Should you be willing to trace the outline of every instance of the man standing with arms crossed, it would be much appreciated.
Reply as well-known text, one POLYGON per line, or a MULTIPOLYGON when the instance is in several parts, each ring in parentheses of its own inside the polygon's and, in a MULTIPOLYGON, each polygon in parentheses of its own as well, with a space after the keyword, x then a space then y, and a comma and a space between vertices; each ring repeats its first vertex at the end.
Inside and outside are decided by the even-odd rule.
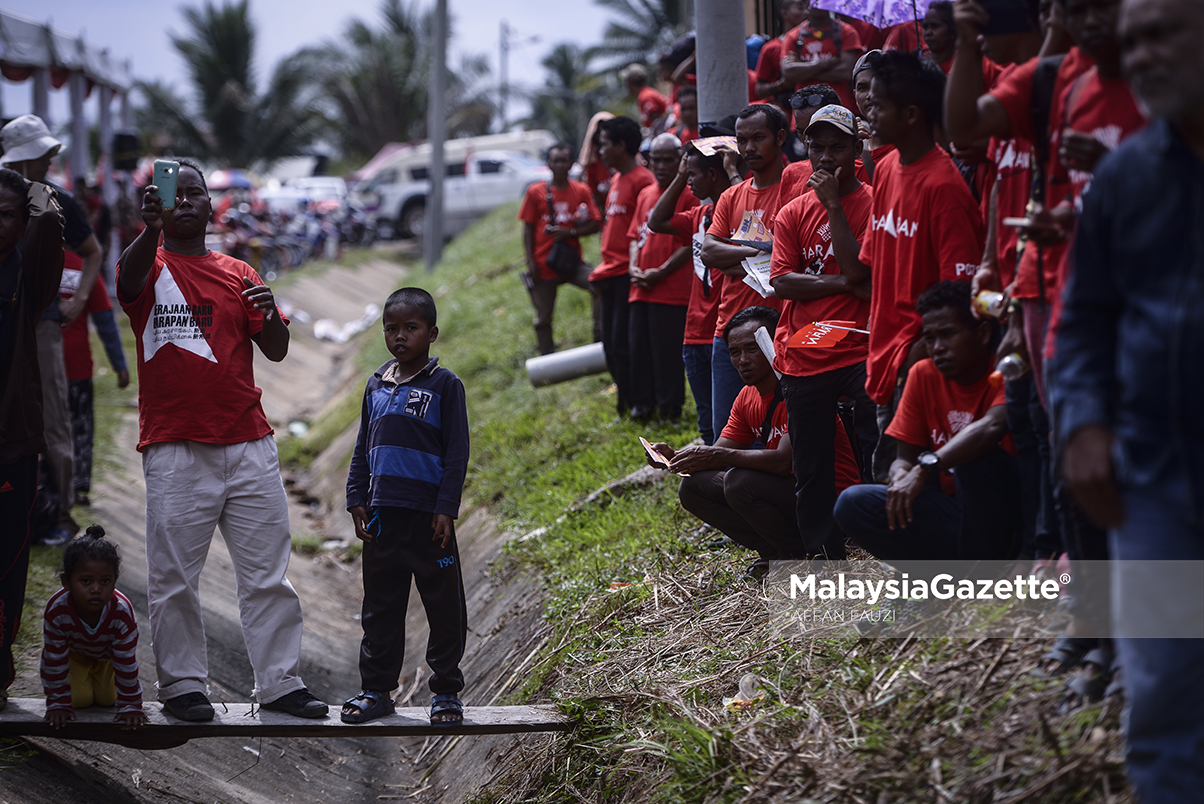
POLYGON ((291 547, 287 501, 280 478, 276 447, 254 383, 252 342, 274 363, 285 359, 290 334, 270 290, 248 264, 207 250, 204 237, 212 206, 200 168, 184 160, 180 166, 174 208, 165 208, 155 186, 149 186, 141 209, 146 228, 123 254, 118 267, 117 294, 136 334, 139 383, 140 442, 147 493, 146 525, 149 611, 160 698, 167 712, 184 721, 210 721, 215 713, 207 698, 207 658, 198 583, 215 527, 220 526, 236 572, 243 636, 255 677, 255 695, 263 707, 301 717, 325 717, 328 707, 306 689, 299 675, 302 615, 296 592, 285 576, 291 547))

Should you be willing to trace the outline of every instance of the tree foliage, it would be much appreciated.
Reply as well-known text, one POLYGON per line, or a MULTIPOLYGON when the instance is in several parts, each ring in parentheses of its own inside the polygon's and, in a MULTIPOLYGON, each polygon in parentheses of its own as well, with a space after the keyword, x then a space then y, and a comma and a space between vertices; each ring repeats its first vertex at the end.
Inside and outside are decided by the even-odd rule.
MULTIPOLYGON (((431 52, 433 48, 434 11, 421 11, 416 1, 406 6, 401 0, 383 0, 380 11, 384 26, 376 27, 361 19, 352 19, 339 39, 300 52, 296 58, 303 65, 306 79, 317 94, 327 136, 348 155, 368 158, 388 142, 426 138, 431 52)), ((447 136, 469 136, 487 132, 494 106, 481 85, 489 71, 484 56, 465 56, 458 68, 447 75, 447 136)))
POLYGON ((607 59, 607 69, 617 69, 631 62, 648 63, 655 61, 657 55, 667 49, 674 39, 693 27, 693 3, 688 0, 594 0, 597 5, 608 10, 617 18, 608 23, 603 34, 603 41, 596 49, 597 55, 607 59))
POLYGON ((595 74, 591 69, 594 52, 569 43, 560 43, 540 62, 547 72, 544 86, 530 93, 531 113, 523 122, 527 126, 550 130, 561 140, 576 145, 582 141, 589 120, 593 113, 607 106, 610 99, 616 94, 617 84, 612 73, 595 74))
POLYGON ((294 59, 284 59, 273 69, 266 91, 259 95, 253 64, 256 33, 250 17, 248 0, 229 2, 219 7, 207 0, 202 7, 186 7, 182 11, 189 32, 185 36, 172 35, 173 46, 184 60, 191 82, 192 98, 180 96, 173 88, 159 81, 139 82, 138 87, 146 102, 138 111, 138 121, 143 130, 170 134, 176 150, 227 167, 266 166, 281 158, 299 153, 314 140, 320 120, 307 101, 307 84, 294 59))

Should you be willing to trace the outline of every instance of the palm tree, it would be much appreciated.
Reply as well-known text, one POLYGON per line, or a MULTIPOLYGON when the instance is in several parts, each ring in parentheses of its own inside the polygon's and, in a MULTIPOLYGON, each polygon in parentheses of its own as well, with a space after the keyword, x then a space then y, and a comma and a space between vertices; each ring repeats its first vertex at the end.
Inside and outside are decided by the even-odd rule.
POLYGON ((559 43, 540 62, 547 72, 545 85, 529 94, 531 114, 522 122, 526 125, 551 130, 561 140, 576 145, 581 143, 590 115, 607 105, 607 100, 616 93, 617 85, 612 79, 613 73, 592 74, 590 66, 595 54, 591 49, 583 49, 571 43, 559 43))
POLYGON ((190 101, 179 96, 172 88, 160 82, 139 82, 138 86, 146 101, 138 116, 144 130, 162 131, 174 137, 174 149, 228 167, 264 167, 285 156, 295 155, 312 142, 317 132, 318 118, 306 102, 303 76, 294 60, 285 59, 274 68, 266 93, 258 94, 252 63, 256 36, 246 0, 217 7, 207 0, 203 7, 182 9, 190 35, 172 37, 172 44, 185 62, 192 84, 194 98, 190 101))
MULTIPOLYGON (((367 158, 391 141, 404 141, 425 138, 433 26, 433 10, 421 11, 416 2, 408 6, 400 0, 383 0, 380 11, 385 24, 379 29, 358 18, 349 23, 341 39, 299 52, 297 60, 306 65, 307 80, 317 93, 328 136, 341 145, 346 155, 367 158)), ((448 136, 468 136, 487 132, 493 111, 492 102, 485 93, 482 80, 489 72, 484 56, 466 56, 456 71, 449 71, 447 87, 448 136)))
POLYGON ((611 59, 606 68, 612 70, 631 62, 648 63, 655 60, 656 55, 664 51, 673 40, 693 27, 693 0, 595 0, 596 4, 612 12, 619 18, 608 23, 603 35, 603 42, 597 49, 598 54, 611 59))

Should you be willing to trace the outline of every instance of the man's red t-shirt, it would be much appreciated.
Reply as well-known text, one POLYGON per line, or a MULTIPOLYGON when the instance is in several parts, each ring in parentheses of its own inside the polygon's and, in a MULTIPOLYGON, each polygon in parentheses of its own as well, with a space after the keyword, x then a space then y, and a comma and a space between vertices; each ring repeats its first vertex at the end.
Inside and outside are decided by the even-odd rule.
MULTIPOLYGON (((810 159, 804 159, 787 165, 783 168, 781 198, 783 205, 796 198, 810 191, 806 183, 813 174, 813 167, 810 159)), ((861 159, 857 158, 854 163, 855 175, 862 184, 873 185, 861 159)))
POLYGON ((601 264, 594 269, 589 278, 592 282, 623 275, 628 272, 630 257, 628 247, 630 240, 627 233, 634 215, 639 193, 645 187, 656 182, 653 174, 645 167, 638 165, 626 174, 615 173, 611 178, 605 213, 605 222, 601 237, 601 264))
MULTIPOLYGON (((1144 128, 1147 123, 1127 83, 1121 79, 1101 79, 1096 67, 1078 78, 1068 90, 1064 105, 1064 128, 1087 135, 1114 151, 1125 139, 1144 128)), ((1056 350, 1056 335, 1059 328, 1062 309, 1062 288, 1070 276, 1071 260, 1067 249, 1058 268, 1054 291, 1054 298, 1045 345, 1045 358, 1051 358, 1056 350)), ((1082 195, 1089 189, 1093 173, 1069 169, 1059 163, 1059 176, 1067 176, 1071 189, 1070 201, 1080 210, 1082 195)))
POLYGON ((940 280, 971 280, 982 257, 984 241, 983 224, 978 206, 948 154, 941 147, 936 147, 912 165, 900 166, 898 151, 886 157, 875 171, 871 231, 863 241, 860 259, 871 267, 873 285, 866 392, 878 405, 886 405, 895 391, 898 375, 913 343, 919 338, 921 317, 914 308, 920 294, 940 280))
MULTIPOLYGON (((62 329, 62 344, 67 380, 72 381, 90 379, 93 374, 93 363, 89 336, 88 321, 90 315, 95 312, 113 309, 102 279, 98 276, 83 310, 70 325, 62 329)), ((64 263, 59 298, 70 299, 77 293, 82 274, 83 259, 70 250, 64 250, 64 263)))
MULTIPOLYGON (((944 378, 931 359, 927 358, 916 363, 911 370, 897 410, 885 433, 900 441, 928 451, 935 451, 944 445, 969 424, 984 417, 992 407, 1005 404, 1005 385, 997 374, 989 375, 973 385, 963 386, 944 378)), ((942 490, 949 495, 956 492, 954 477, 947 470, 940 476, 942 490)), ((1008 433, 999 444, 1009 453, 1014 454, 1012 439, 1008 433)))
MULTIPOLYGON (((996 185, 999 191, 996 208, 996 261, 1003 288, 1009 286, 1016 278, 1019 244, 1019 229, 1002 224, 1005 218, 1025 217, 1031 192, 1032 174, 1032 164, 1035 154, 1029 141, 1021 138, 1003 140, 991 138, 986 158, 995 165, 996 185)), ((989 202, 989 192, 985 200, 989 202)))
MULTIPOLYGON (((642 270, 657 269, 666 262, 681 248, 690 246, 690 238, 681 236, 651 232, 647 225, 650 213, 664 192, 655 182, 641 191, 637 201, 636 212, 631 221, 627 235, 639 244, 638 267, 642 270)), ((632 282, 629 294, 629 302, 641 301, 676 306, 688 306, 693 270, 688 262, 649 289, 639 288, 632 282)), ((674 214, 679 214, 699 204, 692 192, 682 192, 678 199, 674 214)))
MULTIPOLYGON (((833 25, 825 30, 812 30, 807 20, 784 35, 782 55, 793 53, 801 63, 808 64, 838 59, 845 53, 852 53, 858 56, 865 51, 860 36, 854 27, 833 18, 833 25), (837 30, 840 40, 837 44, 837 30)), ((834 88, 840 97, 842 105, 851 110, 857 110, 850 80, 832 82, 810 81, 796 86, 796 90, 815 83, 827 83, 834 88)))
POLYGON ((669 104, 668 99, 651 86, 644 86, 637 95, 636 101, 641 119, 641 125, 646 128, 651 127, 654 122, 665 114, 669 104))
MULTIPOLYGON (((725 190, 716 204, 708 234, 720 238, 753 239, 750 235, 739 234, 743 224, 749 221, 759 220, 771 234, 781 201, 780 195, 781 181, 763 189, 755 189, 751 177, 740 184, 725 190)), ((744 282, 742 278, 724 275, 719 311, 716 323, 714 338, 722 338, 724 329, 731 317, 741 310, 751 306, 767 306, 777 310, 781 310, 781 300, 773 296, 765 298, 744 282)))
POLYGON ((691 239, 692 263, 689 267, 692 275, 686 325, 683 343, 687 345, 712 345, 724 276, 720 271, 701 266, 701 246, 706 233, 707 217, 713 212, 714 204, 702 206, 695 206, 681 213, 674 214, 669 223, 678 233, 691 239), (700 278, 698 266, 702 267, 700 278))
MULTIPOLYGON (((181 441, 227 444, 256 440, 273 432, 260 405, 261 391, 254 383, 252 338, 262 330, 262 313, 242 297, 245 276, 258 285, 265 284, 250 265, 213 250, 200 257, 183 256, 159 248, 142 293, 133 300, 121 300, 137 341, 140 432, 139 451, 153 443, 181 441)), ((277 309, 276 313, 287 325, 288 319, 277 309)))
POLYGON ((771 39, 762 46, 755 71, 755 80, 772 84, 781 79, 781 64, 783 53, 783 36, 771 39))
POLYGON ((866 50, 880 49, 885 40, 885 35, 884 31, 867 21, 851 17, 845 17, 840 20, 853 27, 858 33, 862 46, 866 50))
MULTIPOLYGON (((773 394, 763 395, 753 386, 745 386, 738 394, 733 404, 730 416, 720 435, 743 446, 747 447, 759 440, 769 405, 773 399, 773 394)), ((838 415, 835 439, 836 457, 836 479, 835 486, 838 492, 860 482, 860 472, 841 420, 838 415)), ((771 424, 771 429, 765 447, 770 450, 777 449, 782 437, 788 434, 788 417, 784 401, 776 408, 771 424)))
MULTIPOLYGON (((1062 129, 1056 122, 1063 119, 1063 101, 1067 90, 1081 75, 1094 66, 1094 61, 1073 46, 1061 62, 1054 84, 1054 92, 1049 119, 1049 158, 1045 166, 1046 174, 1045 206, 1052 209, 1069 196, 1069 183, 1055 180, 1054 172, 1058 170, 1058 146, 1062 129)), ((990 93, 1004 108, 1010 120, 1012 136, 1034 142, 1036 135, 1032 113, 1034 81, 1038 60, 1034 58, 1022 64, 998 81, 990 93)), ((1067 243, 1045 248, 1026 247, 1020 255, 1013 297, 1020 299, 1037 299, 1041 293, 1038 276, 1038 252, 1042 260, 1046 301, 1053 302, 1059 264, 1067 250, 1067 243)))
MULTIPOLYGON (((995 62, 983 55, 981 61, 982 66, 983 82, 983 91, 989 93, 1001 76, 1005 69, 995 62)), ((943 73, 947 76, 950 74, 951 68, 956 56, 951 56, 943 62, 938 63, 943 73)))
POLYGON ((592 193, 607 194, 609 190, 609 185, 613 171, 600 161, 594 161, 585 166, 582 178, 592 193))
MULTIPOLYGON (((788 340, 801 328, 816 321, 854 321, 854 328, 867 329, 871 304, 849 293, 842 293, 808 301, 785 300, 775 336, 775 369, 783 374, 804 377, 852 365, 867 360, 868 337, 852 332, 832 347, 824 348, 787 347, 788 340)), ((836 275, 842 273, 834 254, 828 212, 813 192, 788 202, 778 213, 771 274, 771 278, 793 273, 836 275)), ((863 183, 856 190, 840 199, 853 236, 861 243, 869 226, 873 191, 863 183)))
MULTIPOLYGON (((553 238, 545 232, 545 227, 551 224, 547 201, 548 182, 535 182, 528 187, 519 210, 518 219, 534 226, 535 244, 535 258, 541 280, 551 280, 559 278, 555 272, 547 266, 546 261, 554 242, 553 238)), ((582 183, 570 180, 565 188, 552 187, 553 204, 556 214, 556 226, 570 228, 586 221, 599 221, 601 216, 593 200, 593 195, 589 187, 582 183)), ((571 238, 566 241, 580 256, 581 248, 578 238, 571 238)))

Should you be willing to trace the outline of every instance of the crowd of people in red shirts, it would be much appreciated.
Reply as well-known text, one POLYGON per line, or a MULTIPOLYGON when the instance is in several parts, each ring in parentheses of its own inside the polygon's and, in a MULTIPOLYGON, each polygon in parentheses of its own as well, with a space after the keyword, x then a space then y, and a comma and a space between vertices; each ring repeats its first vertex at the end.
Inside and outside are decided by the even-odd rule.
MULTIPOLYGON (((562 166, 551 183, 530 188, 519 215, 529 232, 528 266, 537 294, 570 280, 595 294, 597 330, 616 386, 618 413, 639 420, 680 417, 687 379, 698 411, 699 446, 653 445, 649 462, 682 474, 681 504, 732 541, 757 553, 748 576, 763 578, 772 559, 842 559, 854 545, 879 559, 1023 561, 1038 575, 1113 555, 1124 540, 1109 421, 1092 421, 1082 410, 1111 415, 1112 402, 1081 402, 1082 366, 1111 370, 1111 365, 1085 362, 1082 330, 1100 304, 1075 277, 1074 241, 1096 173, 1108 156, 1152 124, 1127 60, 1144 45, 1123 29, 1121 0, 1019 0, 989 5, 1027 23, 1000 31, 977 0, 930 2, 922 20, 883 31, 797 0, 778 5, 787 33, 764 43, 750 75, 750 105, 724 122, 698 125, 697 90, 680 64, 661 62, 660 78, 675 80, 675 99, 661 95, 638 64, 621 74, 641 120, 598 114, 581 155, 585 184, 569 181, 569 146, 552 149, 562 166), (581 267, 578 237, 600 227, 602 264, 581 267), (561 241, 572 247, 573 279, 549 269, 543 256, 561 241), (734 135, 735 149, 707 138, 734 135)), ((1108 584, 1084 570, 1071 585, 1073 624, 1041 660, 1038 673, 1067 676, 1064 710, 1123 691, 1140 704, 1151 683, 1136 640, 1108 639, 1108 584)), ((1179 801, 1177 786, 1204 767, 1204 744, 1198 723, 1178 758, 1194 759, 1196 770, 1133 761, 1134 778, 1146 801, 1179 801)), ((1184 0, 1127 0, 1149 41, 1178 35, 1165 20, 1199 12, 1184 0)), ((1153 557, 1204 559, 1204 541, 1195 525, 1186 547, 1153 557)), ((536 322, 541 351, 552 351, 550 302, 536 322)), ((1142 750, 1165 753, 1166 723, 1142 750)), ((1174 79, 1160 73, 1144 83, 1148 95, 1174 79)), ((1153 72, 1165 48, 1131 69, 1153 72)), ((1093 386, 1107 396, 1123 378, 1093 386)))

